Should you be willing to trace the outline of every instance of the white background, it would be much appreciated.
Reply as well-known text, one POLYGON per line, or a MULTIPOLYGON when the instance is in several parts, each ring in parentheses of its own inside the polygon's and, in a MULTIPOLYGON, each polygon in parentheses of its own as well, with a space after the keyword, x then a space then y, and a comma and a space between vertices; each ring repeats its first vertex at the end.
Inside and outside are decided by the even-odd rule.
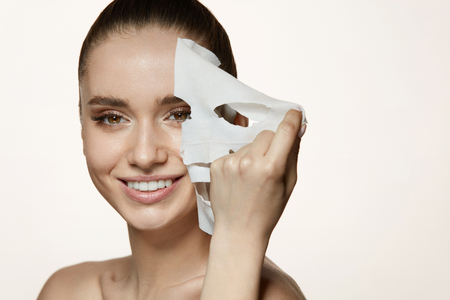
MULTIPOLYGON (((235 51, 240 80, 273 97, 302 104, 306 109, 309 126, 302 143, 298 184, 284 215, 273 235, 268 255, 297 281, 309 299, 450 299, 450 173, 450 13, 450 1, 409 0, 319 1, 291 0, 269 1, 203 0, 204 4, 212 10, 228 31, 235 51)), ((89 179, 83 157, 78 119, 77 60, 82 40, 96 17, 109 1, 92 0, 1 1, 0 16, 0 119, 0 198, 0 299, 34 299, 51 273, 61 267, 89 260, 102 260, 129 254, 129 249, 125 223, 96 191, 89 179)))

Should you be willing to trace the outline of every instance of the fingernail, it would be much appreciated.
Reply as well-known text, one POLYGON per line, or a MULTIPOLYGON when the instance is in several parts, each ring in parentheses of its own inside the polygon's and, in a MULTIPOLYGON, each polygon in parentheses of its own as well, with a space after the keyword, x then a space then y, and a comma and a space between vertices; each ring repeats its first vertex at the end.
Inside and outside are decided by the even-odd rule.
POLYGON ((300 139, 301 139, 304 134, 306 130, 307 126, 306 124, 303 124, 300 130, 298 135, 300 139))

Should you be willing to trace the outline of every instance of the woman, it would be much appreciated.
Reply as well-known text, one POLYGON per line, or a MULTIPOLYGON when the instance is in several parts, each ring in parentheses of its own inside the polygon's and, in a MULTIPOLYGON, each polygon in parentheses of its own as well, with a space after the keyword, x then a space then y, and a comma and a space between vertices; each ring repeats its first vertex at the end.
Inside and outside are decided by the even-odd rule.
MULTIPOLYGON (((190 117, 190 107, 182 100, 174 97, 174 65, 175 49, 178 38, 189 38, 214 52, 222 63, 220 67, 236 77, 236 69, 230 44, 224 29, 206 8, 195 0, 135 0, 119 0, 111 3, 100 15, 87 35, 81 51, 79 66, 80 112, 84 153, 90 175, 97 189, 127 222, 132 256, 101 262, 89 262, 61 269, 50 277, 38 299, 200 299, 305 299, 296 283, 265 256, 270 235, 280 216, 295 184, 299 139, 302 114, 294 109, 288 112, 276 133, 264 131, 255 140, 235 153, 215 161, 211 166, 211 183, 210 196, 215 218, 214 234, 210 236, 199 229, 195 193, 186 168, 180 156, 181 123, 190 117)), ((248 123, 245 117, 237 115, 234 124, 244 126, 248 123)))

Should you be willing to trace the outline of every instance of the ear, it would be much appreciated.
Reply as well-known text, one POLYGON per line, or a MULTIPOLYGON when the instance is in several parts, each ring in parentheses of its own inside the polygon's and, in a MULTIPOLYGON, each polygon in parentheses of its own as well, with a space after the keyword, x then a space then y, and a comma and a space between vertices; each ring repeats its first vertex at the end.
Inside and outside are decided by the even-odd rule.
POLYGON ((234 119, 234 125, 236 125, 244 127, 248 127, 248 118, 242 115, 238 112, 236 110, 236 115, 234 119))

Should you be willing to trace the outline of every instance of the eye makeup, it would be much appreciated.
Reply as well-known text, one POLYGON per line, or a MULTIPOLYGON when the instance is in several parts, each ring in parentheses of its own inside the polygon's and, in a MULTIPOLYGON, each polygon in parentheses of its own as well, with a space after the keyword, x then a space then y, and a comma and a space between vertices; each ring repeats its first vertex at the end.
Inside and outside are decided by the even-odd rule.
POLYGON ((101 127, 106 126, 110 127, 115 126, 128 121, 124 118, 124 116, 116 112, 111 111, 107 111, 96 115, 91 116, 91 120, 98 123, 101 127))
POLYGON ((169 116, 168 118, 169 120, 173 120, 179 122, 183 122, 191 118, 190 113, 191 115, 191 111, 190 107, 186 106, 184 107, 178 107, 173 109, 169 112, 169 116))

